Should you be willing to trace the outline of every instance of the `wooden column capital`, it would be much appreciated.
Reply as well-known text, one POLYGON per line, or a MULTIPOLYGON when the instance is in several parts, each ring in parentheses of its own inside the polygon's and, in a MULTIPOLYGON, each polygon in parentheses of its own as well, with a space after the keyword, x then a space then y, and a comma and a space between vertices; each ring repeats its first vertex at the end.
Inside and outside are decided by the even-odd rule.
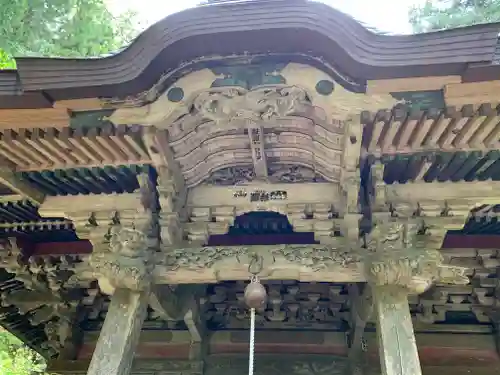
POLYGON ((452 266, 443 264, 443 258, 440 253, 436 250, 413 248, 402 248, 398 249, 390 248, 389 249, 378 251, 370 254, 365 262, 367 281, 374 286, 396 286, 407 290, 407 294, 415 293, 420 294, 429 288, 433 283, 438 282, 450 284, 467 285, 469 280, 465 273, 466 269, 462 267, 452 266))
POLYGON ((144 231, 116 226, 111 228, 109 246, 105 249, 98 251, 94 251, 89 258, 89 264, 94 273, 95 278, 99 280, 100 284, 109 283, 108 287, 117 288, 123 288, 138 292, 146 290, 151 286, 153 280, 152 275, 154 264, 151 260, 153 253, 150 246, 147 235, 144 231))

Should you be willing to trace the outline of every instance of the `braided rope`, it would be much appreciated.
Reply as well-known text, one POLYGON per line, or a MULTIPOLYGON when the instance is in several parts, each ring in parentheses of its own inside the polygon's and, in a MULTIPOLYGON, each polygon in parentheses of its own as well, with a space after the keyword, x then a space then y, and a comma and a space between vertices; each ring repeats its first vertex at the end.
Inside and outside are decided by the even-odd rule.
POLYGON ((249 366, 248 375, 253 375, 254 371, 254 357, 255 335, 255 309, 251 307, 250 312, 250 335, 249 356, 249 366))

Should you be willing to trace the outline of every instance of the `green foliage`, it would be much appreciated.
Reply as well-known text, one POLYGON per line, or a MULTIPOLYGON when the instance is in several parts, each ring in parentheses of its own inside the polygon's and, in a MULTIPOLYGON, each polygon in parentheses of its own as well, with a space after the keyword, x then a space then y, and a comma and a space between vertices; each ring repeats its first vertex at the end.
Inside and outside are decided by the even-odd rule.
POLYGON ((416 7, 412 7, 409 12, 409 18, 415 32, 422 32, 459 27, 483 23, 500 21, 500 0, 427 0, 423 6, 416 7))
POLYGON ((0 328, 0 374, 5 375, 24 375, 45 374, 45 361, 40 355, 29 348, 19 339, 2 328, 0 328))
POLYGON ((87 57, 94 57, 116 51, 130 42, 137 33, 137 29, 134 24, 135 14, 131 12, 116 17, 107 9, 106 0, 0 0, 0 68, 14 68, 13 56, 87 57))

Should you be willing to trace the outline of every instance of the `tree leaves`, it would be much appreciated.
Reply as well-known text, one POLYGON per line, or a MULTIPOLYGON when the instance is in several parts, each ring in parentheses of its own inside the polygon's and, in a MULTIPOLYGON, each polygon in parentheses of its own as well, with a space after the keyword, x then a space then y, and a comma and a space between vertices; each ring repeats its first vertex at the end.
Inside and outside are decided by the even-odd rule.
POLYGON ((129 44, 137 34, 137 28, 134 23, 135 15, 131 11, 116 17, 109 11, 106 5, 106 0, 0 0, 0 69, 8 69, 15 68, 15 63, 12 59, 13 56, 77 57, 95 57, 114 52, 129 44))
POLYGON ((423 6, 416 7, 412 7, 409 12, 409 18, 415 32, 423 32, 460 27, 465 26, 490 22, 496 22, 500 21, 500 0, 433 0, 435 1, 427 0, 423 6))
POLYGON ((0 328, 0 374, 5 375, 24 375, 45 374, 45 361, 39 354, 32 350, 16 337, 2 328, 0 328))

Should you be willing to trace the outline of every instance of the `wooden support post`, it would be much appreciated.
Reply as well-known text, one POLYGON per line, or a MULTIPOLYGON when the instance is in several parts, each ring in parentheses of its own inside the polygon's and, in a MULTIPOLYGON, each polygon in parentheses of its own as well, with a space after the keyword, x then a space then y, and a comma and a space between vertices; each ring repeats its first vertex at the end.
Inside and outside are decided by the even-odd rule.
POLYGON ((381 287, 374 287, 372 291, 374 298, 375 306, 377 314, 377 330, 379 345, 379 351, 382 373, 382 375, 422 375, 421 370, 408 302, 407 291, 403 288, 396 286, 383 286, 381 287))
POLYGON ((152 275, 154 265, 151 261, 151 256, 159 246, 159 239, 156 189, 148 175, 139 175, 138 180, 140 187, 140 203, 143 209, 143 213, 138 212, 128 218, 124 214, 120 218, 120 224, 115 224, 110 228, 109 245, 107 249, 94 250, 89 260, 101 287, 105 285, 112 294, 111 302, 88 371, 88 375, 129 375, 142 326, 147 314, 153 280, 152 275), (126 222, 130 227, 123 227, 126 222))
POLYGON ((135 348, 138 342, 143 322, 146 317, 150 291, 148 290, 137 292, 126 289, 117 289, 112 297, 110 305, 88 370, 88 375, 129 375, 134 357, 135 348))
POLYGON ((369 320, 372 314, 373 306, 373 300, 370 287, 366 285, 362 288, 361 284, 351 284, 348 289, 351 303, 351 327, 349 348, 348 357, 352 375, 361 375, 364 371, 365 358, 363 357, 364 353, 364 333, 367 321, 369 320))
POLYGON ((382 375, 422 375, 408 301, 408 293, 419 294, 424 292, 435 282, 466 285, 469 281, 465 274, 465 269, 456 268, 443 264, 443 258, 439 252, 420 247, 422 243, 417 224, 410 219, 406 223, 394 225, 392 222, 378 223, 378 230, 372 232, 377 236, 372 242, 376 250, 373 254, 372 261, 367 263, 367 276, 372 289, 372 295, 377 316, 377 335, 379 339, 379 351, 382 375))

